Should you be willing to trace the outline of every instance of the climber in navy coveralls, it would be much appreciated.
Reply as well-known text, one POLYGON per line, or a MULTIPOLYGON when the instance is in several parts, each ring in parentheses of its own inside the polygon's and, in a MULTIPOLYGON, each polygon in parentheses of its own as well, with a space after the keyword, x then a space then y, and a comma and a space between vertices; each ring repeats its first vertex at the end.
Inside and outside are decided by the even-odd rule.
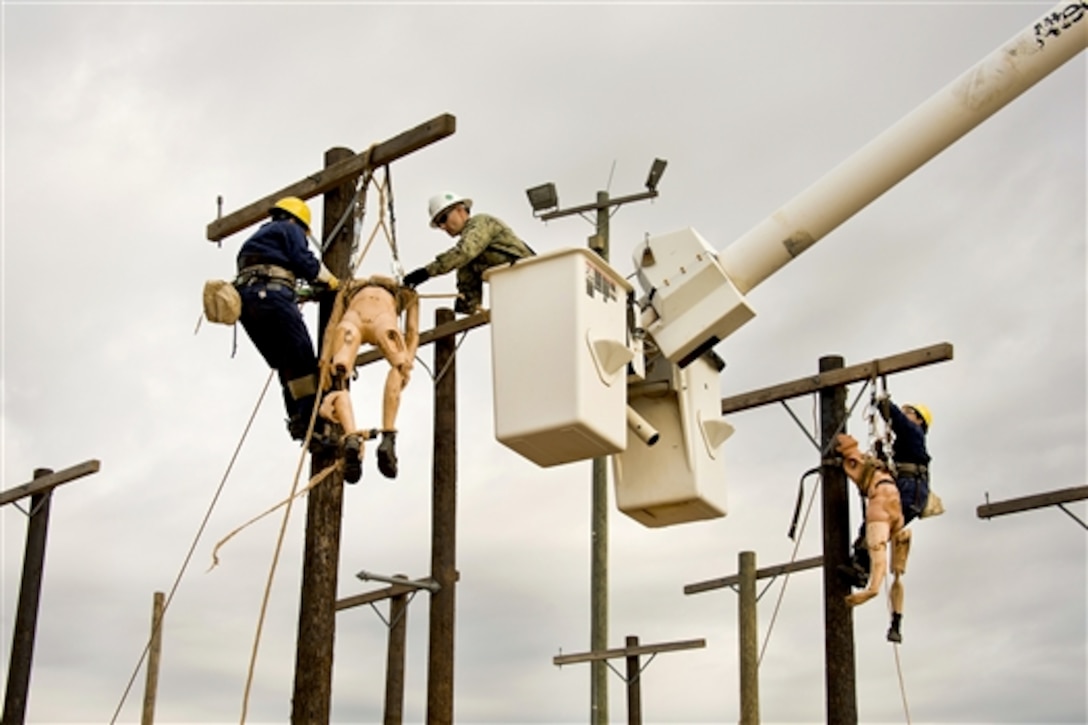
POLYGON ((242 246, 237 257, 238 274, 235 283, 242 300, 241 324, 269 366, 277 371, 282 390, 289 432, 293 440, 305 439, 318 391, 318 365, 313 343, 298 306, 295 284, 298 278, 336 290, 339 281, 309 249, 307 239, 311 217, 308 206, 295 196, 278 200, 270 211, 271 220, 262 225, 242 246))

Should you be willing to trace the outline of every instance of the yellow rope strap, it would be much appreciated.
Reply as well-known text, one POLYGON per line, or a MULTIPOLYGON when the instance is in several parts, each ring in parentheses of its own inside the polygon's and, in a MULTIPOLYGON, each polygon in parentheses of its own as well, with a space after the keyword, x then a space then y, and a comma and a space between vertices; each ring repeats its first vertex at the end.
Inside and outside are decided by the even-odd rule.
POLYGON ((309 482, 302 488, 295 491, 287 498, 274 505, 263 512, 237 527, 221 539, 215 546, 212 553, 212 562, 207 571, 214 569, 219 563, 218 550, 232 538, 243 530, 280 508, 288 504, 290 500, 297 498, 325 480, 338 466, 339 461, 327 467, 311 478, 309 482))

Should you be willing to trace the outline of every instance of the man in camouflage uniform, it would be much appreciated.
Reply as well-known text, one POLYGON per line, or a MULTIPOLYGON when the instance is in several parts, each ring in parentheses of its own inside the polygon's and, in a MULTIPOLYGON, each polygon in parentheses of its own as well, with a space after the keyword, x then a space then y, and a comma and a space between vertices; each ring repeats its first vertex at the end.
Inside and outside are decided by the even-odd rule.
POLYGON ((459 239, 453 247, 441 253, 430 263, 409 273, 403 281, 406 286, 413 288, 433 277, 457 270, 457 287, 459 295, 454 310, 462 314, 472 314, 482 309, 483 271, 496 265, 512 263, 516 260, 536 255, 534 251, 503 222, 497 218, 486 214, 471 215, 472 200, 448 191, 432 197, 429 203, 430 223, 433 228, 441 228, 450 236, 459 239))

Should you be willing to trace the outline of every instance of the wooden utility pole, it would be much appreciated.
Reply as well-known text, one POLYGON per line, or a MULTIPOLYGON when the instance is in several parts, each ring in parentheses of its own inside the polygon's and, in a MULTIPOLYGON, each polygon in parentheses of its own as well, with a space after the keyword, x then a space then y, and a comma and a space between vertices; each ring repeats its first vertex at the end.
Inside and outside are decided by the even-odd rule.
POLYGON ((641 699, 641 677, 640 656, 631 652, 637 651, 639 644, 639 637, 628 635, 625 640, 626 648, 629 653, 626 658, 627 704, 629 725, 638 725, 642 724, 641 699))
MULTIPOLYGON (((52 489, 31 497, 24 561, 12 646, 8 688, 6 692, 3 725, 12 725, 24 723, 36 631, 48 530, 52 489)), ((53 473, 52 469, 40 468, 32 473, 36 480, 53 473)))
POLYGON ((738 618, 740 677, 741 725, 756 725, 760 722, 759 707, 758 668, 759 661, 758 644, 758 616, 756 586, 756 554, 752 551, 741 551, 738 556, 739 580, 738 593, 739 597, 738 618))
POLYGON ((389 626, 386 669, 386 682, 383 721, 384 725, 401 725, 403 718, 407 621, 408 607, 408 593, 402 592, 390 597, 389 626))
POLYGON ((29 519, 15 623, 13 628, 8 677, 1 725, 23 725, 25 719, 44 567, 51 499, 54 488, 69 481, 97 472, 100 464, 98 460, 91 460, 74 467, 57 472, 47 468, 34 469, 32 481, 0 493, 0 505, 5 505, 30 496, 29 519))
POLYGON ((164 609, 165 596, 163 592, 154 592, 153 599, 151 634, 147 664, 144 698, 141 721, 141 725, 152 725, 154 721, 162 643, 162 625, 164 609))
MULTIPOLYGON (((592 539, 591 570, 591 650, 598 651, 606 649, 608 641, 608 493, 607 458, 597 457, 592 460, 592 492, 591 535, 592 539)), ((603 725, 609 721, 608 708, 606 661, 591 662, 591 712, 596 714, 590 722, 603 725)), ((597 235, 590 240, 590 248, 602 257, 604 261, 609 261, 610 209, 608 191, 597 191, 597 235)))
MULTIPOLYGON (((331 706, 332 666, 335 635, 335 614, 343 498, 343 475, 338 469, 309 491, 307 498, 307 514, 292 713, 292 724, 329 723, 331 706)), ((327 239, 343 214, 350 214, 357 180, 349 178, 325 192, 323 214, 324 264, 340 279, 349 279, 354 224, 343 224, 335 238, 327 239)), ((336 462, 336 452, 323 449, 311 455, 311 477, 336 462)), ((332 313, 333 301, 321 300, 317 340, 323 341, 326 328, 332 313)), ((325 153, 326 169, 353 156, 352 150, 334 147, 325 153)))
MULTIPOLYGON (((849 512, 850 494, 846 477, 842 467, 830 459, 836 434, 846 431, 846 390, 844 385, 837 385, 820 391, 821 475, 823 550, 824 563, 825 675, 827 723, 857 723, 857 712, 852 610, 844 600, 851 592, 850 583, 839 573, 838 566, 849 564, 851 539, 849 527, 849 512)), ((843 369, 843 357, 828 356, 819 359, 820 374, 843 369)))
MULTIPOLYGON (((455 338, 449 336, 436 341, 434 353, 434 401, 432 539, 431 578, 439 588, 432 592, 430 604, 426 723, 430 725, 447 725, 453 723, 454 704, 453 697, 455 616, 456 550, 457 419, 455 338)), ((436 310, 436 328, 454 322, 454 312, 446 307, 436 310)))

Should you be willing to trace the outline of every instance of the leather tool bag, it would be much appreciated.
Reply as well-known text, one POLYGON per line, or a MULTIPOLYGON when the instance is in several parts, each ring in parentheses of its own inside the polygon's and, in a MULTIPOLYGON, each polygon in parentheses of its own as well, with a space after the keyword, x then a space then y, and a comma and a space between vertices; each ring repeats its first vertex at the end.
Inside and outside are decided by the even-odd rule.
POLYGON ((209 322, 228 325, 234 325, 240 317, 242 308, 240 295, 232 282, 223 280, 209 280, 204 284, 203 297, 204 313, 209 322))

